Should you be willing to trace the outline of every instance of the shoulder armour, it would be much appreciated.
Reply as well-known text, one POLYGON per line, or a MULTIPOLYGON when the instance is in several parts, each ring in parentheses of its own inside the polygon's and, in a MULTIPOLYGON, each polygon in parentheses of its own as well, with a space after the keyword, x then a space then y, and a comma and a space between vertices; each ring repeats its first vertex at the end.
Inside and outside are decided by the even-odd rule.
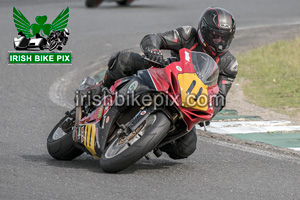
POLYGON ((187 40, 188 40, 196 34, 197 34, 197 32, 195 28, 191 26, 184 26, 180 27, 176 29, 181 37, 182 37, 182 39, 186 41, 187 40))

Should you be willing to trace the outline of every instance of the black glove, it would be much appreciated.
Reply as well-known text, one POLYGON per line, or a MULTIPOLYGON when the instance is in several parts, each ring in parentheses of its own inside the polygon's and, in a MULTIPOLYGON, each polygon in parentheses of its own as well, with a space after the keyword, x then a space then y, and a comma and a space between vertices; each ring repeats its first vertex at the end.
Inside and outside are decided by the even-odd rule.
POLYGON ((153 47, 154 48, 146 47, 144 51, 145 56, 149 58, 151 60, 162 64, 162 65, 164 64, 164 60, 162 52, 160 50, 153 47))
POLYGON ((210 122, 211 121, 202 121, 204 122, 199 122, 199 125, 200 127, 209 126, 210 122))

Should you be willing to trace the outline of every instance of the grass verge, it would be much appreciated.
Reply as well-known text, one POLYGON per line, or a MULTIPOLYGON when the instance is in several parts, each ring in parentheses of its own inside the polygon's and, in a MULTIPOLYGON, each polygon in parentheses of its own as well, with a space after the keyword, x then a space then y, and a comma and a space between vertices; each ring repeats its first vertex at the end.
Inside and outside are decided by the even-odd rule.
POLYGON ((248 53, 241 55, 237 55, 237 59, 239 64, 239 68, 238 79, 242 80, 243 91, 250 102, 261 107, 270 108, 278 112, 291 116, 296 116, 300 111, 300 37, 290 41, 279 41, 251 51, 248 53))

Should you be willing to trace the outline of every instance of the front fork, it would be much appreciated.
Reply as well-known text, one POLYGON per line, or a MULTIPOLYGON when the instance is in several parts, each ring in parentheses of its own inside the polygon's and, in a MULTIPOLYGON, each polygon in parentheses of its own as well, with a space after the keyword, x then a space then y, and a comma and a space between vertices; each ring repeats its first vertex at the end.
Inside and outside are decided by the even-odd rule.
POLYGON ((77 148, 78 148, 85 151, 86 150, 79 145, 76 145, 78 141, 76 139, 78 136, 79 126, 82 115, 82 109, 81 104, 82 104, 81 100, 80 91, 78 90, 76 90, 75 103, 76 104, 75 107, 75 123, 73 127, 71 128, 73 129, 72 132, 72 137, 75 144, 77 148))
POLYGON ((79 127, 80 121, 82 117, 82 104, 81 93, 78 89, 76 92, 76 99, 77 97, 76 102, 76 112, 75 123, 74 127, 77 128, 79 127))

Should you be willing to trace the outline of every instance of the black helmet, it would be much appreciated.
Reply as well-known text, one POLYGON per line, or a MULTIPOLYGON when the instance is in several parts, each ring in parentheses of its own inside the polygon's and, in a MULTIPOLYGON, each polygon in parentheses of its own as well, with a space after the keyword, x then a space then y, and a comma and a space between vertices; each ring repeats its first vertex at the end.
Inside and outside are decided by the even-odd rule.
POLYGON ((234 18, 232 14, 226 10, 222 8, 214 7, 209 7, 204 11, 199 20, 198 25, 198 37, 205 51, 210 54, 214 56, 220 55, 227 51, 231 43, 235 33, 236 27, 234 18))

